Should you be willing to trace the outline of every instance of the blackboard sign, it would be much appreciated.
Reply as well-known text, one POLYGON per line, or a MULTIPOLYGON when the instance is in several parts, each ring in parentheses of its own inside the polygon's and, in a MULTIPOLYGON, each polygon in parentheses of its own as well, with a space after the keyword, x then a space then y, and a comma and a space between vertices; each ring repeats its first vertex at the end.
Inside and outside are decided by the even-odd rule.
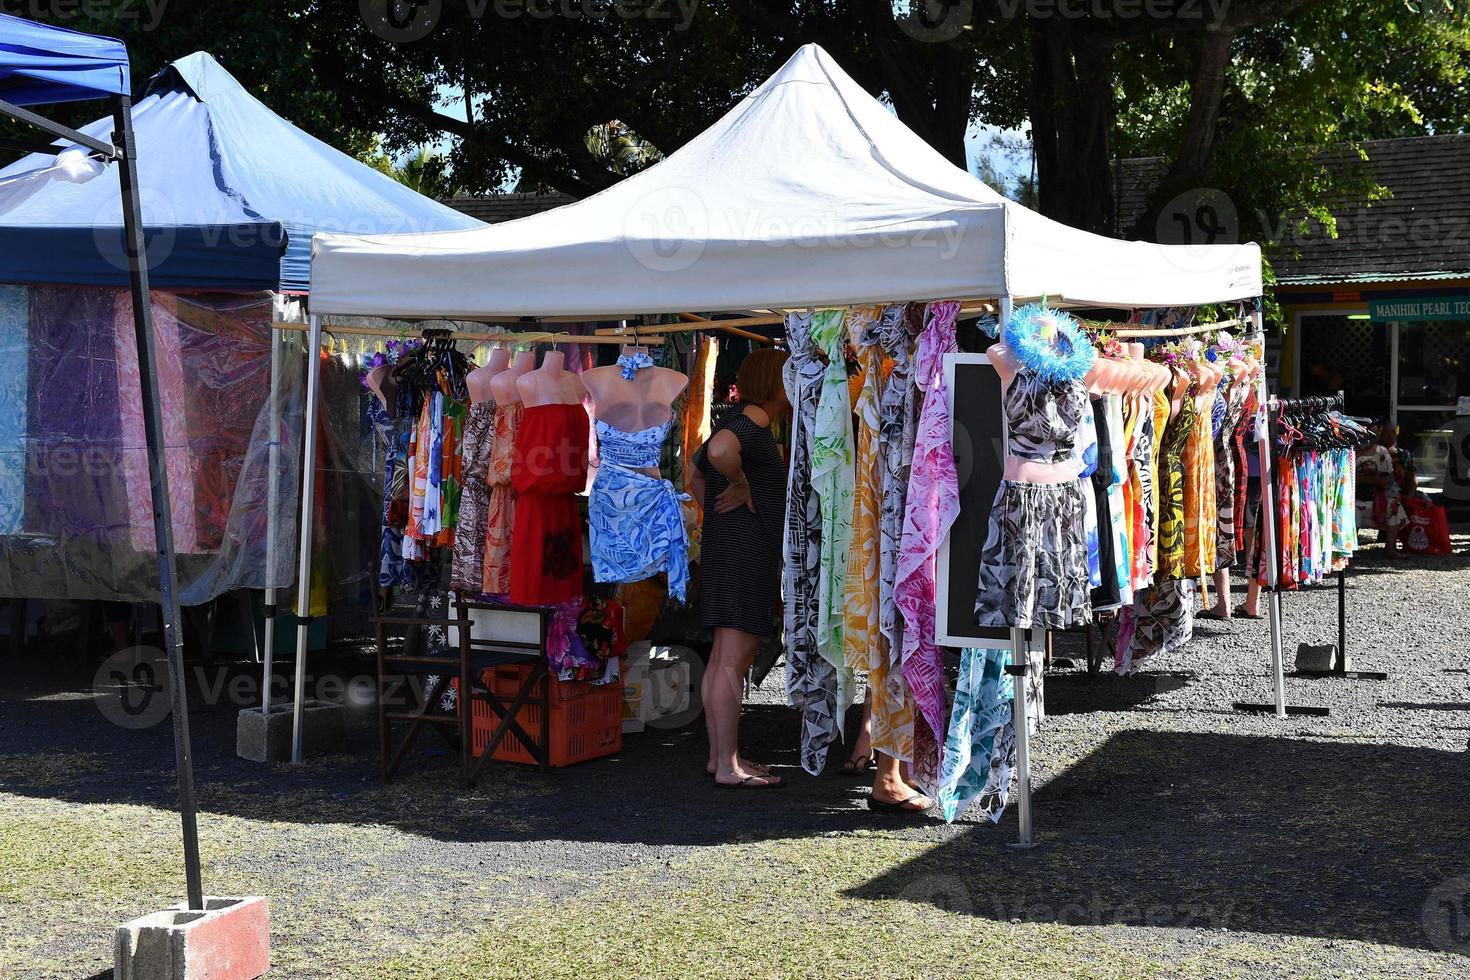
MULTIPOLYGON (((937 555, 936 584, 936 643, 943 646, 1009 648, 1011 630, 975 626, 974 608, 978 587, 979 558, 989 526, 990 510, 1005 469, 1005 425, 1000 378, 986 354, 949 354, 944 357, 945 377, 950 400, 951 440, 957 469, 960 511, 937 555)), ((1030 631, 1029 641, 1038 642, 1039 631, 1030 631)))

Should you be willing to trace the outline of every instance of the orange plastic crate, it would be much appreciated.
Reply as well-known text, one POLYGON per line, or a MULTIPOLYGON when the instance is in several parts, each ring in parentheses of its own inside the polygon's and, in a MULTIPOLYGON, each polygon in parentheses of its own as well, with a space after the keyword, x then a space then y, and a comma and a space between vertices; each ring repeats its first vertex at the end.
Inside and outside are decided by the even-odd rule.
MULTIPOLYGON (((622 685, 593 686, 585 682, 563 682, 551 676, 550 766, 562 767, 619 753, 622 746, 622 685)), ((503 701, 510 702, 531 671, 531 666, 502 666, 486 670, 481 678, 488 689, 503 701)), ((499 717, 483 702, 474 700, 472 711, 472 746, 475 757, 482 756, 499 722, 499 717)), ((507 731, 492 754, 495 760, 537 765, 537 759, 513 731, 507 731)), ((516 721, 532 737, 539 737, 541 725, 540 685, 517 712, 516 721)))

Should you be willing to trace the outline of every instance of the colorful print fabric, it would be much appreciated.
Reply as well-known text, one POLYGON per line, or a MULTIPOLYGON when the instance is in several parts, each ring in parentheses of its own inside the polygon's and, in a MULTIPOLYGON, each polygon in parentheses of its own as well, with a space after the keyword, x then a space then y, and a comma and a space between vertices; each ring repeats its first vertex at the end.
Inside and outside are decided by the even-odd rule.
POLYGON ((879 408, 879 456, 881 506, 879 536, 878 620, 880 637, 877 652, 869 657, 869 680, 871 712, 871 742, 874 748, 902 762, 911 761, 915 705, 902 670, 901 621, 895 599, 895 583, 918 418, 919 392, 913 381, 915 343, 924 326, 925 304, 911 303, 886 309, 878 326, 879 341, 893 366, 883 388, 879 408))
POLYGON ((847 321, 851 339, 862 365, 862 382, 855 405, 856 437, 853 514, 844 588, 844 662, 850 670, 867 670, 871 673, 876 660, 880 673, 886 665, 886 654, 879 649, 880 500, 881 464, 879 453, 880 396, 882 356, 879 333, 884 312, 880 307, 864 307, 851 310, 847 321))
POLYGON ((26 287, 0 286, 0 535, 16 535, 23 531, 25 493, 29 340, 29 291, 26 287))
POLYGON ((450 589, 457 591, 476 593, 480 591, 484 575, 484 542, 490 495, 488 479, 494 419, 496 411, 493 399, 470 405, 466 416, 462 449, 462 486, 459 516, 456 524, 450 589))
POLYGON ((837 685, 836 717, 838 738, 841 730, 840 720, 851 700, 852 671, 845 661, 844 633, 845 621, 845 588, 848 553, 851 544, 854 494, 854 458, 852 416, 846 368, 844 336, 844 310, 820 310, 813 315, 811 332, 812 344, 826 353, 826 360, 812 433, 811 468, 812 485, 820 503, 821 528, 819 554, 817 651, 835 670, 837 685))
POLYGON ((895 600, 904 619, 902 669, 917 707, 911 768, 914 784, 927 793, 937 793, 942 738, 947 729, 945 688, 941 657, 934 642, 936 559, 938 549, 959 511, 957 475, 951 442, 951 422, 943 366, 943 355, 957 351, 955 320, 960 306, 956 300, 930 304, 927 326, 920 340, 914 379, 923 394, 923 409, 916 430, 909 493, 895 581, 895 600))
POLYGON ((599 442, 600 461, 587 507, 592 565, 596 582, 615 583, 639 581, 667 571, 669 594, 680 602, 685 602, 689 576, 688 545, 683 518, 683 505, 690 495, 678 492, 670 481, 641 472, 637 467, 656 465, 670 422, 629 434, 600 420, 594 423, 599 442))
POLYGON ((516 436, 523 411, 523 403, 516 401, 497 407, 494 420, 494 433, 489 465, 490 494, 483 545, 484 550, 482 592, 491 595, 509 594, 510 586, 510 564, 511 542, 517 493, 511 484, 516 436))
POLYGON ((1013 709, 1014 682, 1005 672, 1011 658, 1009 649, 964 648, 960 653, 959 675, 944 748, 937 801, 944 820, 952 822, 975 802, 992 822, 999 822, 1005 810, 1015 763, 1016 745, 1013 709))

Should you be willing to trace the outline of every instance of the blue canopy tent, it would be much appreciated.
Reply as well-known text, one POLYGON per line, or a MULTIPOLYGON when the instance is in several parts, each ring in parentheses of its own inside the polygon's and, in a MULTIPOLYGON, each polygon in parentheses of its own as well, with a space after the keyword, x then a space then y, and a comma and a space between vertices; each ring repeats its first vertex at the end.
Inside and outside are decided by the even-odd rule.
POLYGON ((109 95, 129 95, 129 60, 122 41, 39 24, 0 12, 0 100, 23 106, 90 100, 109 95))
MULTIPOLYGON (((433 201, 295 127, 256 99, 208 53, 199 52, 173 62, 151 80, 133 111, 141 195, 151 255, 150 279, 157 288, 307 291, 312 237, 316 231, 347 231, 363 234, 447 231, 481 227, 483 223, 433 201)), ((105 230, 122 227, 119 205, 102 180, 85 183, 51 182, 8 211, 0 210, 0 283, 124 285, 127 271, 105 230)), ((48 168, 54 161, 55 150, 26 157, 0 172, 0 183, 48 168)), ((105 140, 113 121, 104 118, 81 130, 105 140)))
POLYGON ((182 649, 178 628, 177 567, 171 528, 170 502, 149 295, 149 283, 133 137, 128 62, 124 45, 116 39, 88 36, 7 16, 0 16, 0 113, 42 131, 50 137, 83 146, 105 160, 118 162, 124 256, 132 297, 158 565, 164 646, 169 671, 188 903, 191 909, 204 909, 182 649), (101 98, 111 101, 114 132, 107 141, 64 127, 24 107, 101 98))

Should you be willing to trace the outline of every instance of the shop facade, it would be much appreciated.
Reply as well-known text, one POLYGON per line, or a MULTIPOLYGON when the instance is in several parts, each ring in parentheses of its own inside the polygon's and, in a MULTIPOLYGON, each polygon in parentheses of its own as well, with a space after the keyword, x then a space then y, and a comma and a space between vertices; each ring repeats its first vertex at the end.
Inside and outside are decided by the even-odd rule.
POLYGON ((1378 201, 1350 201, 1336 209, 1337 235, 1329 238, 1317 225, 1271 252, 1283 325, 1280 388, 1286 394, 1305 396, 1343 392, 1348 411, 1398 425, 1400 445, 1414 453, 1420 486, 1429 493, 1441 493, 1448 504, 1470 505, 1470 136, 1452 135, 1364 143, 1374 180, 1391 194, 1378 201))
MULTIPOLYGON (((1349 178, 1366 165, 1374 183, 1388 191, 1388 196, 1349 198, 1333 209, 1335 235, 1314 219, 1302 223, 1286 217, 1266 223, 1281 230, 1278 240, 1265 248, 1277 282, 1270 287, 1282 314, 1268 325, 1267 352, 1274 388, 1286 396, 1301 397, 1342 393, 1347 412, 1398 425, 1400 444, 1415 454, 1422 489, 1443 494, 1445 504, 1470 504, 1470 242, 1470 134, 1369 141, 1360 144, 1367 162, 1352 148, 1325 152, 1323 165, 1349 178)), ((1155 158, 1122 161, 1118 173, 1119 228, 1131 228, 1166 169, 1166 161, 1155 158)))

